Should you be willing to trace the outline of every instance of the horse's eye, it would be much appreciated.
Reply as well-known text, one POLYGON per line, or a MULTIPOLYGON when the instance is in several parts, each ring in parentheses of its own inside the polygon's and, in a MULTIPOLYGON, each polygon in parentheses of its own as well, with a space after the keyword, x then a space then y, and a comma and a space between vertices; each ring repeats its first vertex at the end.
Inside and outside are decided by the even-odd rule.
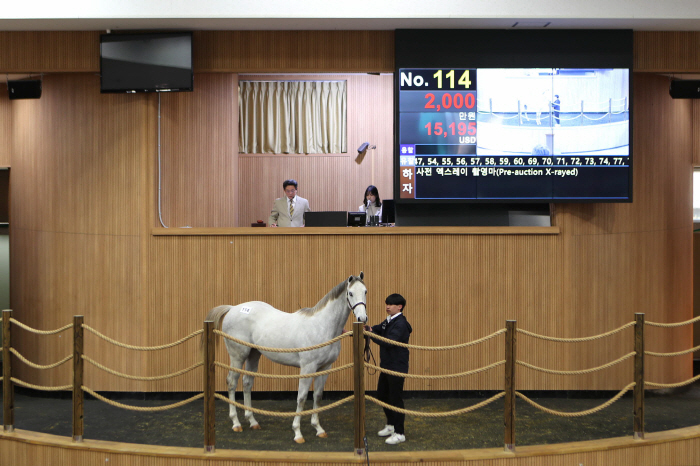
POLYGON ((352 297, 353 295, 353 293, 351 292, 349 292, 349 296, 352 297))

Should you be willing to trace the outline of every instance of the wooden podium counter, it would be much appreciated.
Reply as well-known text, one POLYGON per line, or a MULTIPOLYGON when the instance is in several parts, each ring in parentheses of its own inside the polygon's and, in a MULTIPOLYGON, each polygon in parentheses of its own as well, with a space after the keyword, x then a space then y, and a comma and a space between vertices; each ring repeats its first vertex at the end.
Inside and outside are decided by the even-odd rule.
POLYGON ((556 235, 560 233, 559 227, 511 227, 507 226, 487 227, 437 227, 391 227, 386 227, 315 227, 293 228, 258 228, 252 227, 230 228, 154 228, 151 233, 155 236, 223 236, 278 235, 556 235))

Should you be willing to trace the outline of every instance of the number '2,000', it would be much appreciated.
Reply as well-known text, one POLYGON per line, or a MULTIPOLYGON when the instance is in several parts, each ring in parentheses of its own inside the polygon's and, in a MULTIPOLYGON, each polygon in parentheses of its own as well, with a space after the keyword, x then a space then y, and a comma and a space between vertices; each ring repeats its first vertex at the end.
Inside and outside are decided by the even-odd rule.
MULTIPOLYGON (((449 93, 442 94, 441 105, 441 109, 449 109, 453 107, 456 109, 466 108, 467 109, 473 109, 475 105, 475 97, 473 93, 460 94, 458 93, 453 95, 449 93)), ((424 107, 427 109, 435 109, 435 95, 432 93, 427 93, 424 97, 428 100, 424 107)))

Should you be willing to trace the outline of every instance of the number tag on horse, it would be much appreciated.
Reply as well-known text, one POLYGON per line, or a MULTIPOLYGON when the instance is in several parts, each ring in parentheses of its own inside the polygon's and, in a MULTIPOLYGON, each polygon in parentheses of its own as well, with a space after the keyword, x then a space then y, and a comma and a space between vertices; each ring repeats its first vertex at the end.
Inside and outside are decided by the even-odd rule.
POLYGON ((240 310, 241 313, 248 314, 250 313, 251 309, 250 307, 242 307, 240 310))

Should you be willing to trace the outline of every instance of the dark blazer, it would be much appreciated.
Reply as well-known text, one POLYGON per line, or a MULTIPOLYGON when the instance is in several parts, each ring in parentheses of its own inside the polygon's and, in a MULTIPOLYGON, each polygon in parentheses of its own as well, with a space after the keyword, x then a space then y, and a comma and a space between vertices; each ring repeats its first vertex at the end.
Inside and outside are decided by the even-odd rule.
MULTIPOLYGON (((372 340, 380 346, 380 367, 397 372, 408 373, 409 363, 409 350, 405 348, 381 341, 372 340)), ((385 320, 381 323, 372 327, 372 332, 383 337, 402 343, 408 343, 412 328, 403 314, 392 319, 388 324, 385 320)))

